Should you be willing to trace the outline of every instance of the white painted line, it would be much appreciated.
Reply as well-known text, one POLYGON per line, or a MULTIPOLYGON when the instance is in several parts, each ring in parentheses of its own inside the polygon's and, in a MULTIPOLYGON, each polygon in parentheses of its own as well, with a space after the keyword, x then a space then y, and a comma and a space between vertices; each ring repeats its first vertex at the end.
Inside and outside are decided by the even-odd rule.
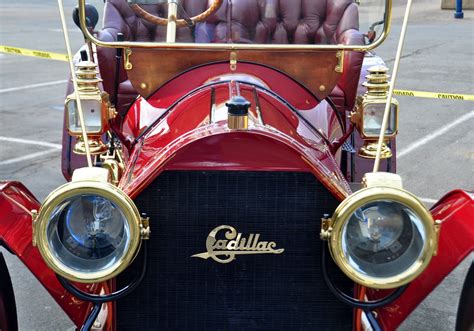
POLYGON ((0 166, 7 165, 19 162, 25 161, 30 159, 37 158, 50 154, 59 152, 58 149, 51 149, 49 150, 43 151, 26 155, 25 155, 21 157, 10 159, 4 161, 0 161, 0 166))
POLYGON ((429 198, 419 198, 420 201, 421 199, 421 201, 429 204, 433 204, 437 202, 438 202, 438 200, 429 198))
MULTIPOLYGON (((69 28, 69 32, 80 33, 82 33, 83 32, 74 25, 71 29, 71 27, 69 28)), ((47 29, 47 31, 54 32, 64 33, 63 32, 63 30, 59 28, 49 28, 51 29, 47 29)))
POLYGON ((61 84, 64 84, 68 82, 68 80, 57 80, 59 81, 54 81, 42 83, 27 85, 16 87, 5 89, 0 90, 0 94, 5 93, 20 91, 22 90, 36 88, 44 87, 61 84))
POLYGON ((471 111, 454 121, 444 126, 432 133, 422 138, 405 148, 398 152, 397 153, 397 158, 400 158, 410 153, 426 144, 440 136, 446 133, 454 127, 464 123, 470 119, 474 117, 474 111, 471 111))
POLYGON ((16 138, 0 136, 0 141, 16 143, 32 145, 48 147, 56 149, 62 149, 62 145, 53 143, 39 141, 31 140, 16 138))

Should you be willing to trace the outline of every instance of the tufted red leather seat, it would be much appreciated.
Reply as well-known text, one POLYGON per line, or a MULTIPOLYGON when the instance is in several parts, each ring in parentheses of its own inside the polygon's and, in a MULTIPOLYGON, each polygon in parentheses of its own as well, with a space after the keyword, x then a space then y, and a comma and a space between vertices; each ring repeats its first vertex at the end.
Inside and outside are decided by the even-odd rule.
MULTIPOLYGON (((352 0, 225 0, 221 8, 205 22, 197 24, 194 30, 187 27, 177 29, 177 42, 269 43, 284 44, 363 44, 363 37, 358 31, 358 7, 352 0)), ((107 0, 104 13, 104 28, 98 34, 98 38, 105 41, 116 41, 118 32, 123 33, 126 40, 139 41, 164 41, 166 36, 166 27, 152 24, 135 15, 125 0, 107 0)), ((344 108, 352 106, 355 95, 363 54, 352 52, 346 55, 344 74, 335 90, 335 97, 342 100, 337 103, 344 108)), ((114 95, 115 49, 98 48, 99 64, 104 81, 104 89, 114 95)), ((117 104, 119 110, 125 110, 137 95, 126 78, 126 74, 122 69, 120 73, 120 81, 117 104)), ((190 17, 202 12, 207 8, 208 0, 183 0, 183 7, 190 17)), ((157 16, 166 17, 167 3, 152 5, 141 5, 145 10, 157 16)))
POLYGON ((198 42, 221 42, 275 44, 336 44, 341 42, 342 35, 345 31, 358 29, 358 13, 357 6, 350 0, 267 0, 263 1, 249 0, 232 0, 223 3, 218 12, 205 23, 198 26, 196 37, 198 42), (202 38, 202 25, 208 26, 206 38, 202 38))

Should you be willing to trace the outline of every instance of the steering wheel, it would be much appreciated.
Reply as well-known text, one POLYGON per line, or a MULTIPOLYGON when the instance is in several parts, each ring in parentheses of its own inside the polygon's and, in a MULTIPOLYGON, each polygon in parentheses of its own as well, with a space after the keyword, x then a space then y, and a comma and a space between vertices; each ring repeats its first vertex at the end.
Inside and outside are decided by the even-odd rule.
MULTIPOLYGON (((168 19, 162 18, 149 13, 143 9, 137 4, 131 4, 130 6, 133 11, 139 16, 151 23, 158 25, 168 25, 168 19)), ((214 0, 211 6, 207 10, 196 16, 189 18, 194 23, 202 21, 206 19, 218 10, 223 2, 223 0, 214 0)), ((189 20, 187 21, 183 19, 176 19, 176 27, 183 27, 188 25, 189 20)))

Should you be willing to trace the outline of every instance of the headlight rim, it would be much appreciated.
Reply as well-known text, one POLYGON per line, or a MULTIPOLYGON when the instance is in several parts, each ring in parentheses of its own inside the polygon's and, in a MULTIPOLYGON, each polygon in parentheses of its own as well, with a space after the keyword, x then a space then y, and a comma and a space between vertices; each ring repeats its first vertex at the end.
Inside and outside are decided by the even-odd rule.
POLYGON ((120 189, 109 183, 105 182, 90 180, 82 180, 64 184, 49 194, 41 206, 37 217, 34 223, 34 238, 38 249, 45 262, 54 272, 71 281, 82 283, 96 283, 114 278, 128 267, 137 255, 141 244, 140 229, 140 213, 131 198, 120 189), (111 201, 120 208, 130 229, 130 240, 127 252, 115 263, 111 266, 103 270, 94 272, 81 272, 67 266, 55 257, 47 239, 47 229, 52 213, 58 205, 67 199, 72 198, 81 194, 94 195, 99 195, 111 201))
POLYGON ((340 269, 350 278, 357 283, 371 288, 382 289, 393 289, 407 284, 416 278, 425 270, 436 250, 436 242, 435 223, 430 213, 424 205, 420 202, 416 196, 405 190, 397 188, 376 186, 362 189, 354 193, 343 201, 336 209, 332 217, 331 234, 329 241, 329 248, 332 257, 340 269), (368 276, 359 272, 352 267, 344 256, 342 244, 343 227, 347 223, 354 212, 360 207, 369 203, 382 200, 394 201, 404 205, 412 210, 420 219, 426 232, 426 241, 420 256, 409 268, 397 275, 388 277, 376 277, 368 276))

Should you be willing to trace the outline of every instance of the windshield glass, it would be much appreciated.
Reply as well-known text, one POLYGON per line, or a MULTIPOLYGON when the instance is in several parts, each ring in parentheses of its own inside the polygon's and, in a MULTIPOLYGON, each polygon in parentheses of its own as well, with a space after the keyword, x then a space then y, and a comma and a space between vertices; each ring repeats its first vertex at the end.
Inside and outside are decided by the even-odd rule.
MULTIPOLYGON (((87 1, 99 10, 103 27, 99 26, 92 32, 96 41, 114 43, 117 48, 118 34, 121 33, 125 42, 140 46, 196 47, 249 48, 328 48, 342 45, 355 48, 372 48, 384 34, 387 18, 385 14, 389 11, 390 0, 294 0, 127 0, 107 0, 104 7, 103 0, 87 1), (177 17, 176 29, 173 24, 168 24, 168 16, 177 17)), ((85 0, 79 0, 80 5, 84 5, 85 0)))

